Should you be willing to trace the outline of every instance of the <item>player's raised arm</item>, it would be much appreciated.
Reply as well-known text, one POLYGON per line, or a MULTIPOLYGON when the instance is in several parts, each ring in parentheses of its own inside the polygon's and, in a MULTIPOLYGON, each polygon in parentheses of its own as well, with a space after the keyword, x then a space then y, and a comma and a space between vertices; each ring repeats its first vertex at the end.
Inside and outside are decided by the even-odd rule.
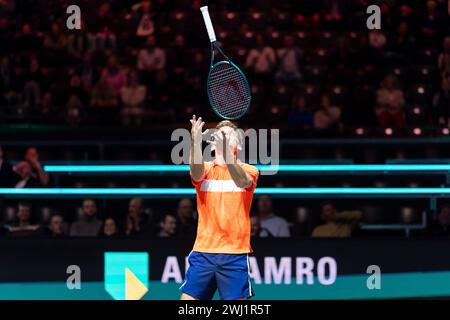
POLYGON ((200 116, 198 120, 194 114, 193 117, 190 121, 192 125, 191 130, 191 138, 190 161, 190 170, 191 176, 194 181, 199 181, 202 177, 204 173, 204 164, 202 152, 202 138, 206 131, 202 134, 202 129, 205 124, 200 116))

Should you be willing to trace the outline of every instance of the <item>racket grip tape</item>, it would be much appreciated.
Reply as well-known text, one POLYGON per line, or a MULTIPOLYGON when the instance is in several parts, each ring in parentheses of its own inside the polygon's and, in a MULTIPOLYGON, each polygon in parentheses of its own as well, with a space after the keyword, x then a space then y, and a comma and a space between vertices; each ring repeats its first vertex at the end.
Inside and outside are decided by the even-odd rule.
POLYGON ((216 36, 214 30, 209 13, 208 8, 208 6, 204 6, 200 8, 204 21, 208 34, 209 38, 211 42, 215 42, 216 40, 216 36))

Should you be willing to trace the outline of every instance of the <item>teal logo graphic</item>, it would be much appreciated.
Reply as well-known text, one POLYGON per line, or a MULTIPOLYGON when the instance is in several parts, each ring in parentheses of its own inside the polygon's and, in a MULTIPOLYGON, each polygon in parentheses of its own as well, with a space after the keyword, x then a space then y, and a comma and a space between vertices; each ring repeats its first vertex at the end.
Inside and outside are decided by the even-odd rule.
POLYGON ((105 290, 116 300, 139 300, 148 292, 149 266, 149 256, 147 252, 105 252, 104 256, 105 276, 105 290))

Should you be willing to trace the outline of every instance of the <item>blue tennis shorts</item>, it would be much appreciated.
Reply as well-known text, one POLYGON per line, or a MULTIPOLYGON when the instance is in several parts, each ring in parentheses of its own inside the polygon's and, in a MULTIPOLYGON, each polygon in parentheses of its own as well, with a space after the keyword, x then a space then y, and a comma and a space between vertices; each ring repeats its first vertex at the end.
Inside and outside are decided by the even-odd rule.
POLYGON ((214 293, 218 289, 221 300, 233 300, 253 297, 253 291, 250 282, 248 256, 247 254, 221 254, 205 253, 193 251, 188 258, 189 265, 184 282, 180 288, 182 292, 200 300, 212 300, 214 293))

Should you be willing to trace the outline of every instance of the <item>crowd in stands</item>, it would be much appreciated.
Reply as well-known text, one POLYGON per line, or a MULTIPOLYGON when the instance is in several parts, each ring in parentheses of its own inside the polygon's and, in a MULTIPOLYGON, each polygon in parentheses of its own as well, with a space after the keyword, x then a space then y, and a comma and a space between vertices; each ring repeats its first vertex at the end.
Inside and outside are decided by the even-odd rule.
MULTIPOLYGON (((128 201, 128 212, 120 217, 114 216, 106 216, 100 213, 96 200, 92 199, 84 199, 81 203, 76 218, 71 220, 66 213, 54 210, 44 219, 36 219, 33 215, 33 205, 29 202, 19 201, 13 213, 0 224, 0 236, 13 238, 22 237, 96 237, 100 238, 123 237, 148 237, 190 239, 195 239, 197 224, 197 217, 194 200, 186 198, 178 201, 176 213, 164 213, 155 217, 146 207, 152 203, 146 203, 143 199, 135 198, 128 201)), ((322 238, 326 237, 345 238, 364 235, 358 228, 363 219, 363 213, 359 211, 339 211, 332 202, 326 202, 321 205, 320 220, 306 232, 299 232, 301 221, 291 222, 276 214, 269 195, 261 195, 255 198, 254 208, 251 217, 251 238, 292 238, 305 237, 322 238)), ((416 236, 432 236, 443 237, 450 236, 450 205, 443 205, 433 220, 423 229, 415 233, 416 236)))
MULTIPOLYGON (((448 0, 375 2, 381 6, 382 30, 367 30, 366 25, 366 9, 372 2, 365 0, 340 1, 334 0, 306 2, 265 0, 240 2, 224 1, 210 4, 218 36, 229 55, 249 76, 254 97, 252 110, 246 118, 249 123, 270 120, 280 126, 286 124, 292 129, 340 130, 352 126, 373 126, 403 128, 407 126, 447 126, 449 118, 450 49, 448 0)), ((0 37, 5 46, 0 47, 0 113, 6 124, 16 122, 66 124, 77 126, 88 124, 144 125, 161 121, 172 123, 185 120, 192 112, 209 115, 204 85, 209 64, 209 45, 199 10, 202 1, 131 0, 76 1, 82 11, 81 30, 68 30, 65 25, 67 0, 52 0, 43 5, 37 1, 4 0, 0 2, 0 37)))

